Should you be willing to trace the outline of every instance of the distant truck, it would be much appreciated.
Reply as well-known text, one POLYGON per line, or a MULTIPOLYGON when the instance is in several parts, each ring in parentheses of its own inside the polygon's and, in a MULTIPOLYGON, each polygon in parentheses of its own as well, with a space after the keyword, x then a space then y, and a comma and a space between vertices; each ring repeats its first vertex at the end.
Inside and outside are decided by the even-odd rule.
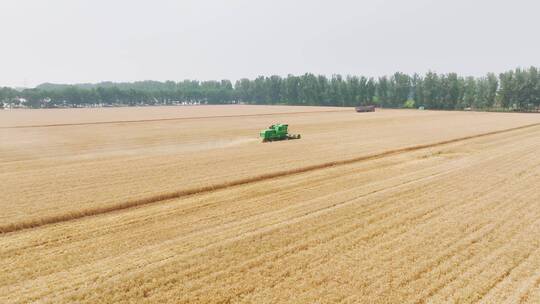
POLYGON ((355 107, 356 112, 375 112, 375 106, 373 105, 369 105, 367 106, 359 106, 355 107))

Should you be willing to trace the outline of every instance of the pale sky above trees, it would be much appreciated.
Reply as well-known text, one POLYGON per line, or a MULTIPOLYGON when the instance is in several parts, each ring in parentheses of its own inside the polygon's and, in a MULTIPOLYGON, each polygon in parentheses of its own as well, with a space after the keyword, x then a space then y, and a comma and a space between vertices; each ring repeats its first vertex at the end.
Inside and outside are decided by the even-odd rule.
POLYGON ((210 79, 229 79, 233 81, 243 77, 253 78, 259 75, 281 75, 306 73, 379 76, 399 71, 408 73, 433 71, 478 76, 490 72, 500 72, 514 68, 540 65, 540 0, 451 0, 441 1, 431 0, 331 1, 309 0, 231 0, 227 1, 193 0, 178 1, 164 0, 1 0, 0 5, 0 86, 34 86, 43 82, 68 83, 111 81, 210 79))

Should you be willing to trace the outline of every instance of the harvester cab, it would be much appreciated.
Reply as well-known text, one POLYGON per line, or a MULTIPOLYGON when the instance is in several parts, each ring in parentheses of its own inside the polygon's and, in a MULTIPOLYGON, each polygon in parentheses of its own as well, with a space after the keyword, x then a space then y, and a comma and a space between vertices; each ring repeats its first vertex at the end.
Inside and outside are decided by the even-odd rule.
POLYGON ((286 124, 276 124, 272 125, 266 129, 260 132, 260 138, 261 136, 263 142, 276 141, 283 140, 296 139, 300 139, 300 134, 289 134, 288 131, 288 125, 286 124))

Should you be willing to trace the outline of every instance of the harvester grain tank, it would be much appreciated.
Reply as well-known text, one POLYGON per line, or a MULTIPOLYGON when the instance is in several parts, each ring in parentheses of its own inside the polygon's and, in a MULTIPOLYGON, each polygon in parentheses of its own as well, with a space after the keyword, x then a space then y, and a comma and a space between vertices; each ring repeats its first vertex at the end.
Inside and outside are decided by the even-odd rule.
POLYGON ((356 112, 375 112, 375 106, 371 105, 367 105, 369 106, 359 106, 355 107, 356 112))
POLYGON ((288 131, 288 125, 286 124, 276 124, 272 125, 268 128, 260 132, 260 138, 261 136, 263 142, 275 141, 295 139, 299 139, 301 138, 300 134, 289 134, 288 131))

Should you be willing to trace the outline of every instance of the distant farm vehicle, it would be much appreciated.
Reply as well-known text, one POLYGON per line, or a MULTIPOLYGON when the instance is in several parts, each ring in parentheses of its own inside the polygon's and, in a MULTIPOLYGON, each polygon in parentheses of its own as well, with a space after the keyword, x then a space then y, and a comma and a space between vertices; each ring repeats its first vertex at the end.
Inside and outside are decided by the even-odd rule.
POLYGON ((269 128, 264 130, 260 132, 260 137, 262 138, 262 142, 278 141, 282 140, 299 139, 301 138, 300 134, 289 134, 288 131, 288 125, 286 124, 274 124, 269 127, 269 128))
POLYGON ((359 106, 355 107, 356 112, 375 112, 375 106, 371 105, 367 106, 359 106))

